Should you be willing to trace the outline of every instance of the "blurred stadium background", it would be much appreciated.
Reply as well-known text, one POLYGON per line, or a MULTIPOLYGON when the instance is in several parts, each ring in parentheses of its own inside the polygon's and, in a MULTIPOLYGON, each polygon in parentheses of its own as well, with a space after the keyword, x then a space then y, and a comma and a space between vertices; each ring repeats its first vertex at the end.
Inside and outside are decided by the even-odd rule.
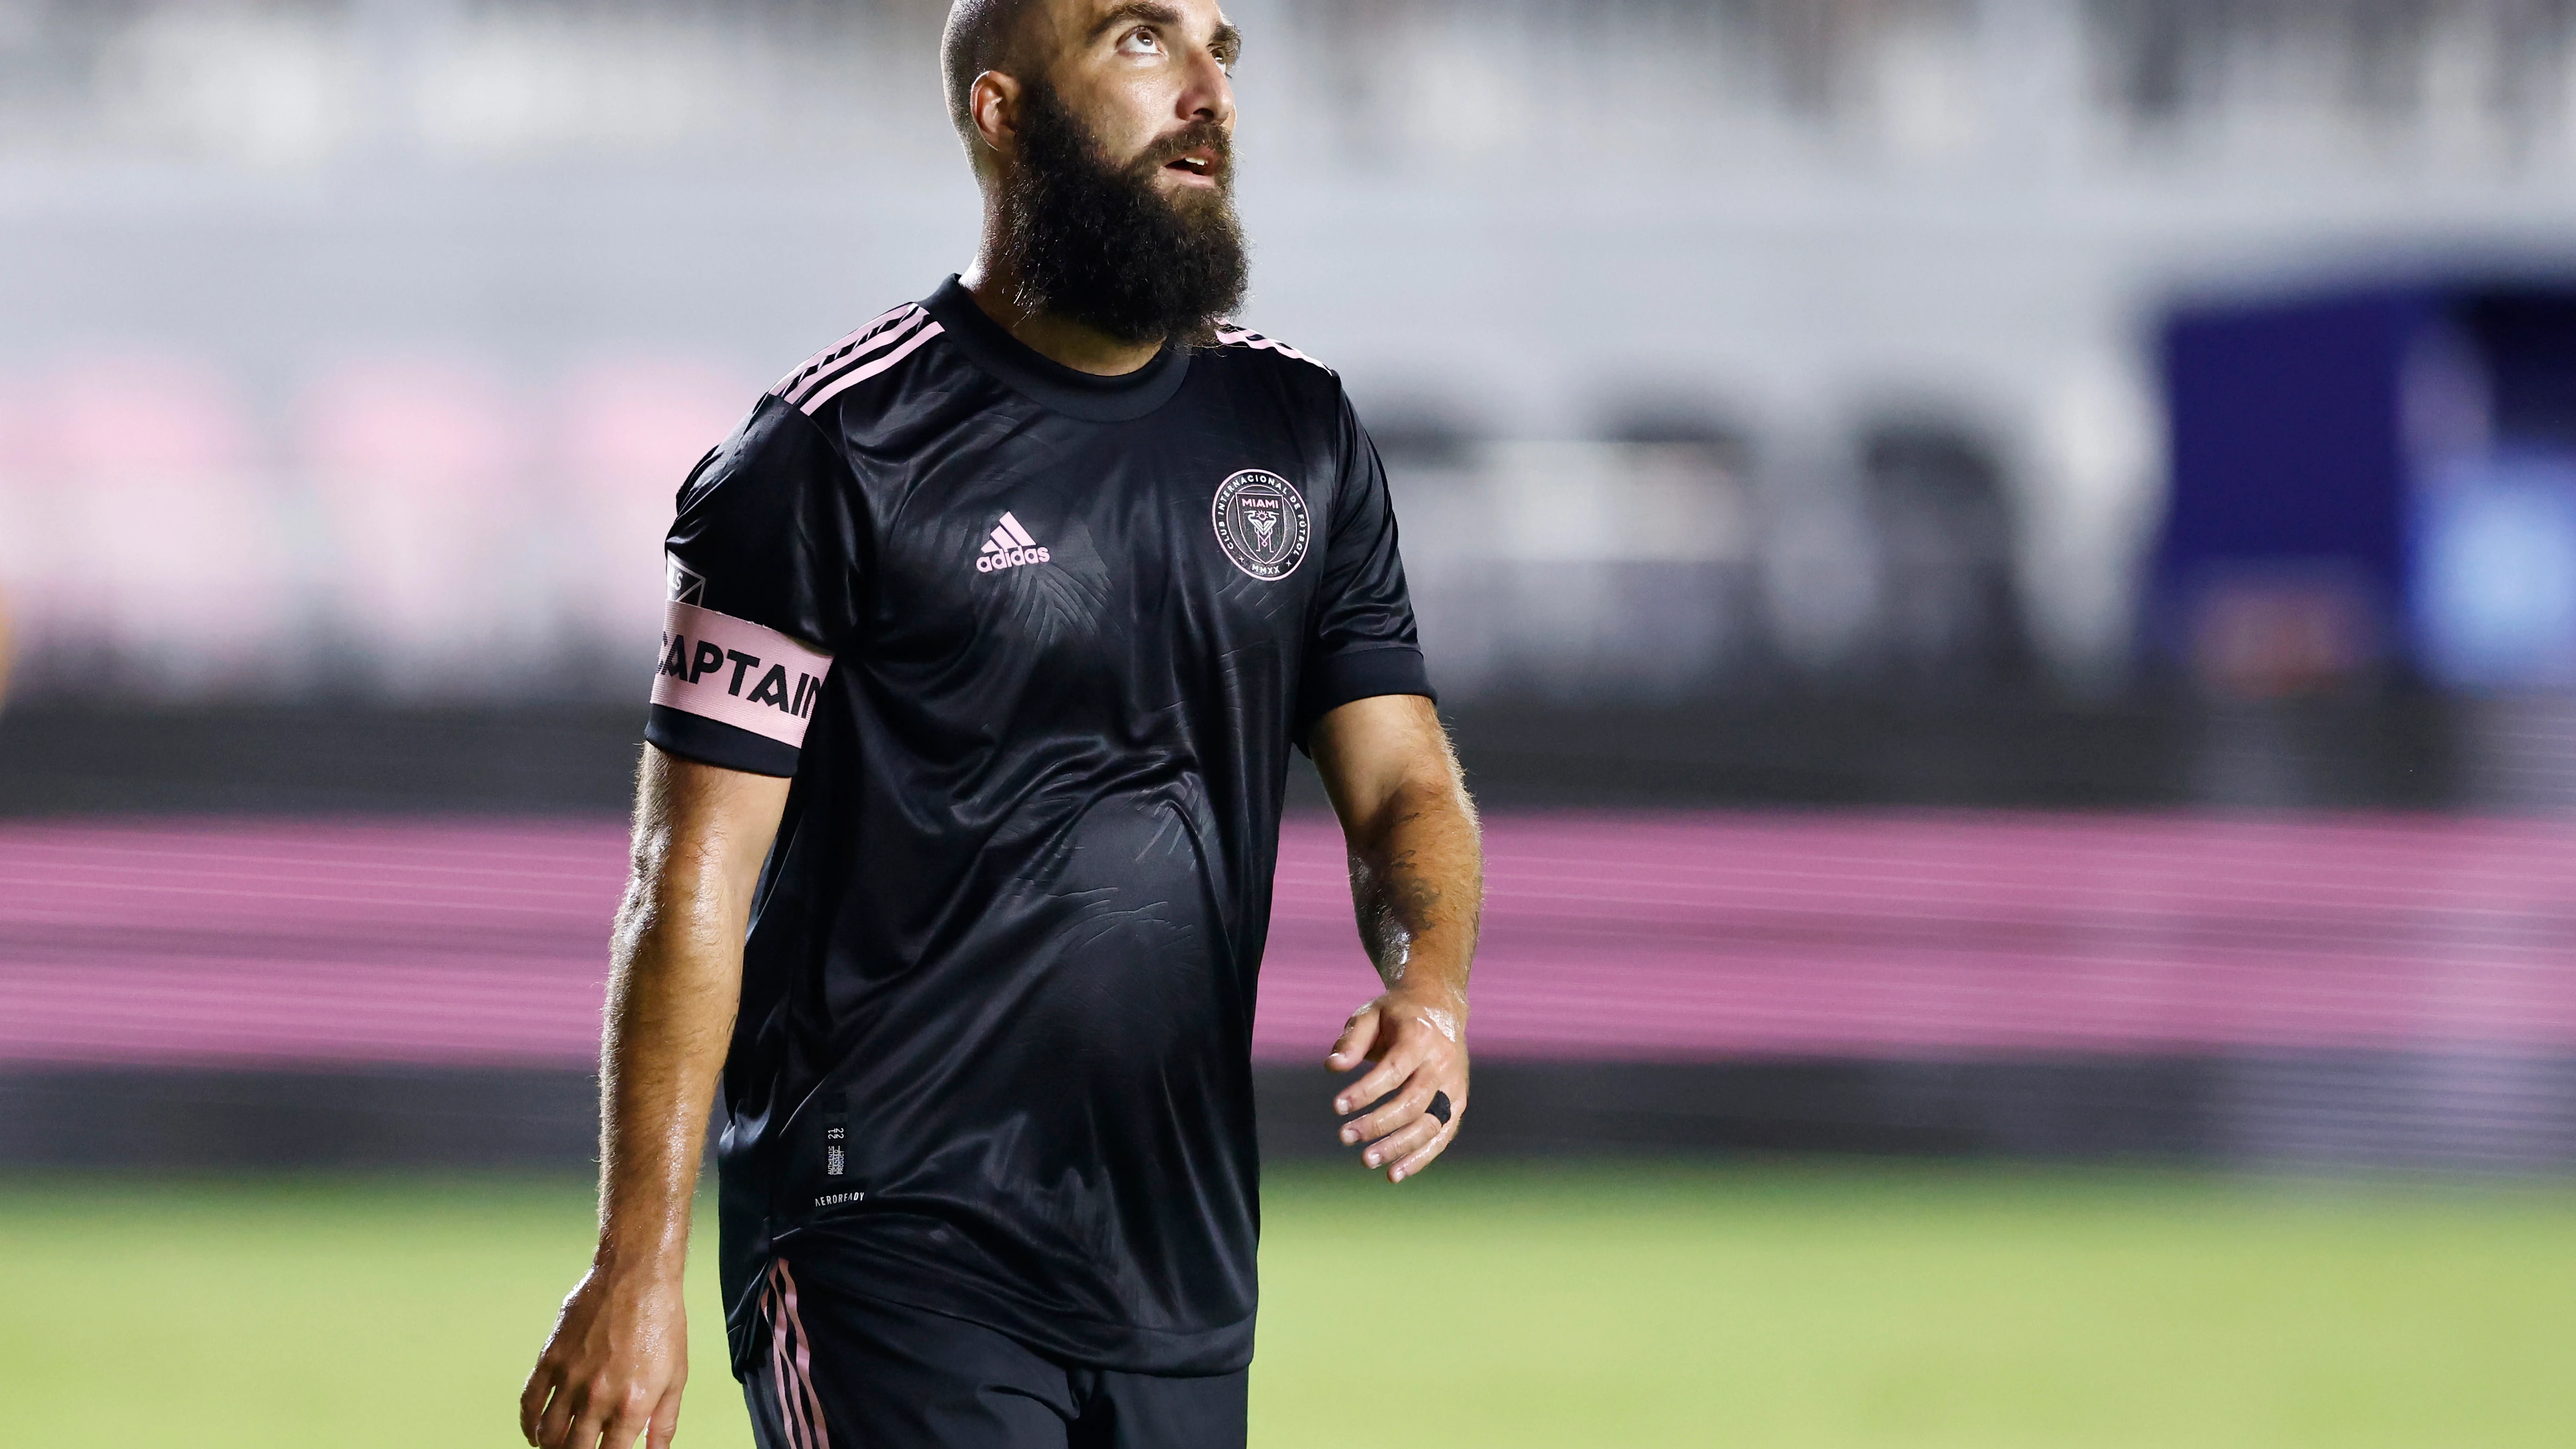
MULTIPOLYGON (((1390 462, 1426 644, 1492 833, 1475 1126, 1448 1170, 1389 1200, 1333 1170, 1315 1056, 1367 986, 1319 793, 1300 776, 1258 1038, 1274 1189, 1260 1443, 2563 1444, 2576 1424, 2560 1365, 2576 1268, 2576 296, 2576 3, 2557 0, 1241 0, 1244 206, 1258 248, 1252 321, 1341 369, 1390 462), (1459 1285, 1423 1357, 1450 1396, 1343 1399, 1387 1242, 1459 1285)), ((935 98, 936 0, 0 0, 0 1335, 0 1441, 153 1442, 183 1413, 197 1443, 503 1442, 517 1378, 582 1255, 597 1009, 673 487, 775 375, 970 255, 974 198, 935 98)), ((742 1433, 706 1351, 688 1444, 742 1433)))

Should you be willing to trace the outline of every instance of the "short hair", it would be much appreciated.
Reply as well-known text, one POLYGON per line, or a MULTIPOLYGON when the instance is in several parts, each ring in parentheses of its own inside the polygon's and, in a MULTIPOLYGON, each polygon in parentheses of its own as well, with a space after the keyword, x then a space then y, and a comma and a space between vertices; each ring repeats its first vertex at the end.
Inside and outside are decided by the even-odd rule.
POLYGON ((1028 19, 1039 9, 1044 0, 955 0, 948 15, 941 43, 945 98, 954 127, 971 148, 976 129, 971 110, 971 89, 976 78, 987 71, 1011 69, 1019 60, 1018 51, 1028 19))

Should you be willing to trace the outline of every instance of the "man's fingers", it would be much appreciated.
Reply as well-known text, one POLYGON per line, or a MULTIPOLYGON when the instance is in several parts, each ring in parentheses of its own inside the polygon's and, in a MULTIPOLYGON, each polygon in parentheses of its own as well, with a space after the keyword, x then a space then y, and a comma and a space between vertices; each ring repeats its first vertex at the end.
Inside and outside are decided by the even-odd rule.
POLYGON ((1371 1143, 1361 1156, 1363 1165, 1369 1167, 1392 1166, 1431 1141, 1444 1130, 1439 1122, 1426 1114, 1418 1115, 1400 1127, 1371 1143))
POLYGON ((1338 1116, 1368 1110, 1371 1105, 1401 1087, 1422 1065, 1423 1053, 1415 1047, 1388 1042, 1382 1044, 1384 1055, 1375 1068, 1339 1090, 1333 1107, 1338 1116))
POLYGON ((562 1449, 597 1449, 606 1425, 606 1405, 595 1404, 586 1408, 572 1420, 562 1449))
POLYGON ((683 1389, 675 1384, 663 1397, 653 1414, 647 1436, 648 1449, 669 1449, 678 1425, 683 1389))
POLYGON ((636 1385, 618 1397, 613 1416, 608 1419, 604 1430, 605 1438, 601 1449, 631 1449, 650 1427, 658 1402, 642 1385, 636 1385))
POLYGON ((520 1423, 523 1439, 533 1447, 539 1442, 540 1421, 556 1382, 555 1369, 541 1357, 524 1387, 520 1402, 520 1423))
POLYGON ((1339 1071, 1351 1070, 1369 1058, 1377 1043, 1383 1013, 1373 1004, 1363 1008, 1349 1019, 1342 1034, 1328 1053, 1327 1062, 1328 1069, 1339 1071))
POLYGON ((577 1388, 567 1379, 558 1384, 540 1420, 536 1441, 540 1449, 563 1449, 569 1441, 577 1406, 575 1402, 577 1388))
MULTIPOLYGON (((1387 1171, 1390 1183, 1400 1182, 1417 1174, 1440 1156, 1455 1138, 1455 1134, 1445 1126, 1439 1126, 1435 1119, 1425 1117, 1424 1122, 1437 1128, 1428 1141, 1397 1160, 1387 1171)), ((1453 1126, 1457 1118, 1453 1113, 1453 1126)))
MULTIPOLYGON (((1369 1143, 1374 1147, 1384 1139, 1424 1117, 1436 1088, 1431 1071, 1414 1072, 1393 1097, 1343 1128, 1343 1140, 1347 1143, 1369 1143)), ((1369 1165, 1391 1158, 1370 1159, 1369 1165)))

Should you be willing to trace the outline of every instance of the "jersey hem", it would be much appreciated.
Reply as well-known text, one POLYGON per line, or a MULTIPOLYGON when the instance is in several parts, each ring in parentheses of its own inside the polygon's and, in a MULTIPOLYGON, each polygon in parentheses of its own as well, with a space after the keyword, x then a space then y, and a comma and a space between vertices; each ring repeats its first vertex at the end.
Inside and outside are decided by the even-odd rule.
POLYGON ((805 1282, 839 1293, 952 1318, 997 1332, 1040 1355, 1068 1365, 1114 1372, 1196 1377, 1233 1373, 1251 1363, 1256 1315, 1204 1329, 1160 1329, 1080 1317, 1023 1300, 991 1284, 946 1277, 934 1284, 916 1280, 911 1261, 887 1257, 843 1238, 822 1243, 808 1239, 803 1246, 820 1250, 800 1254, 781 1241, 771 1255, 790 1261, 805 1282))

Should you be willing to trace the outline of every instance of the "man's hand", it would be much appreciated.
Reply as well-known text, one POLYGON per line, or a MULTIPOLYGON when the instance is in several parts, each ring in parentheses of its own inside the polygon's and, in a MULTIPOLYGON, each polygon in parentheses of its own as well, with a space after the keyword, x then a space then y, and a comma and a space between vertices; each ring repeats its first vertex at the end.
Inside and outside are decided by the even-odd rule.
POLYGON ((1343 1117, 1380 1103, 1340 1131, 1345 1145, 1368 1143, 1361 1160, 1369 1167, 1385 1166, 1389 1183, 1401 1182, 1435 1161, 1454 1138, 1467 1104, 1469 1064, 1463 1037, 1464 1001, 1443 995, 1423 999, 1401 989, 1385 993, 1353 1015, 1326 1061, 1329 1069, 1346 1072, 1373 1061, 1375 1068, 1343 1090, 1334 1102, 1335 1113, 1343 1117), (1446 1094, 1449 1113, 1445 1123, 1430 1111, 1436 1094, 1446 1094))
POLYGON ((675 1434, 687 1370, 686 1320, 679 1275, 665 1272, 622 1273, 595 1265, 566 1300, 554 1330, 523 1391, 519 1409, 523 1436, 536 1449, 630 1449, 640 1434, 652 1449, 666 1449, 675 1434))

